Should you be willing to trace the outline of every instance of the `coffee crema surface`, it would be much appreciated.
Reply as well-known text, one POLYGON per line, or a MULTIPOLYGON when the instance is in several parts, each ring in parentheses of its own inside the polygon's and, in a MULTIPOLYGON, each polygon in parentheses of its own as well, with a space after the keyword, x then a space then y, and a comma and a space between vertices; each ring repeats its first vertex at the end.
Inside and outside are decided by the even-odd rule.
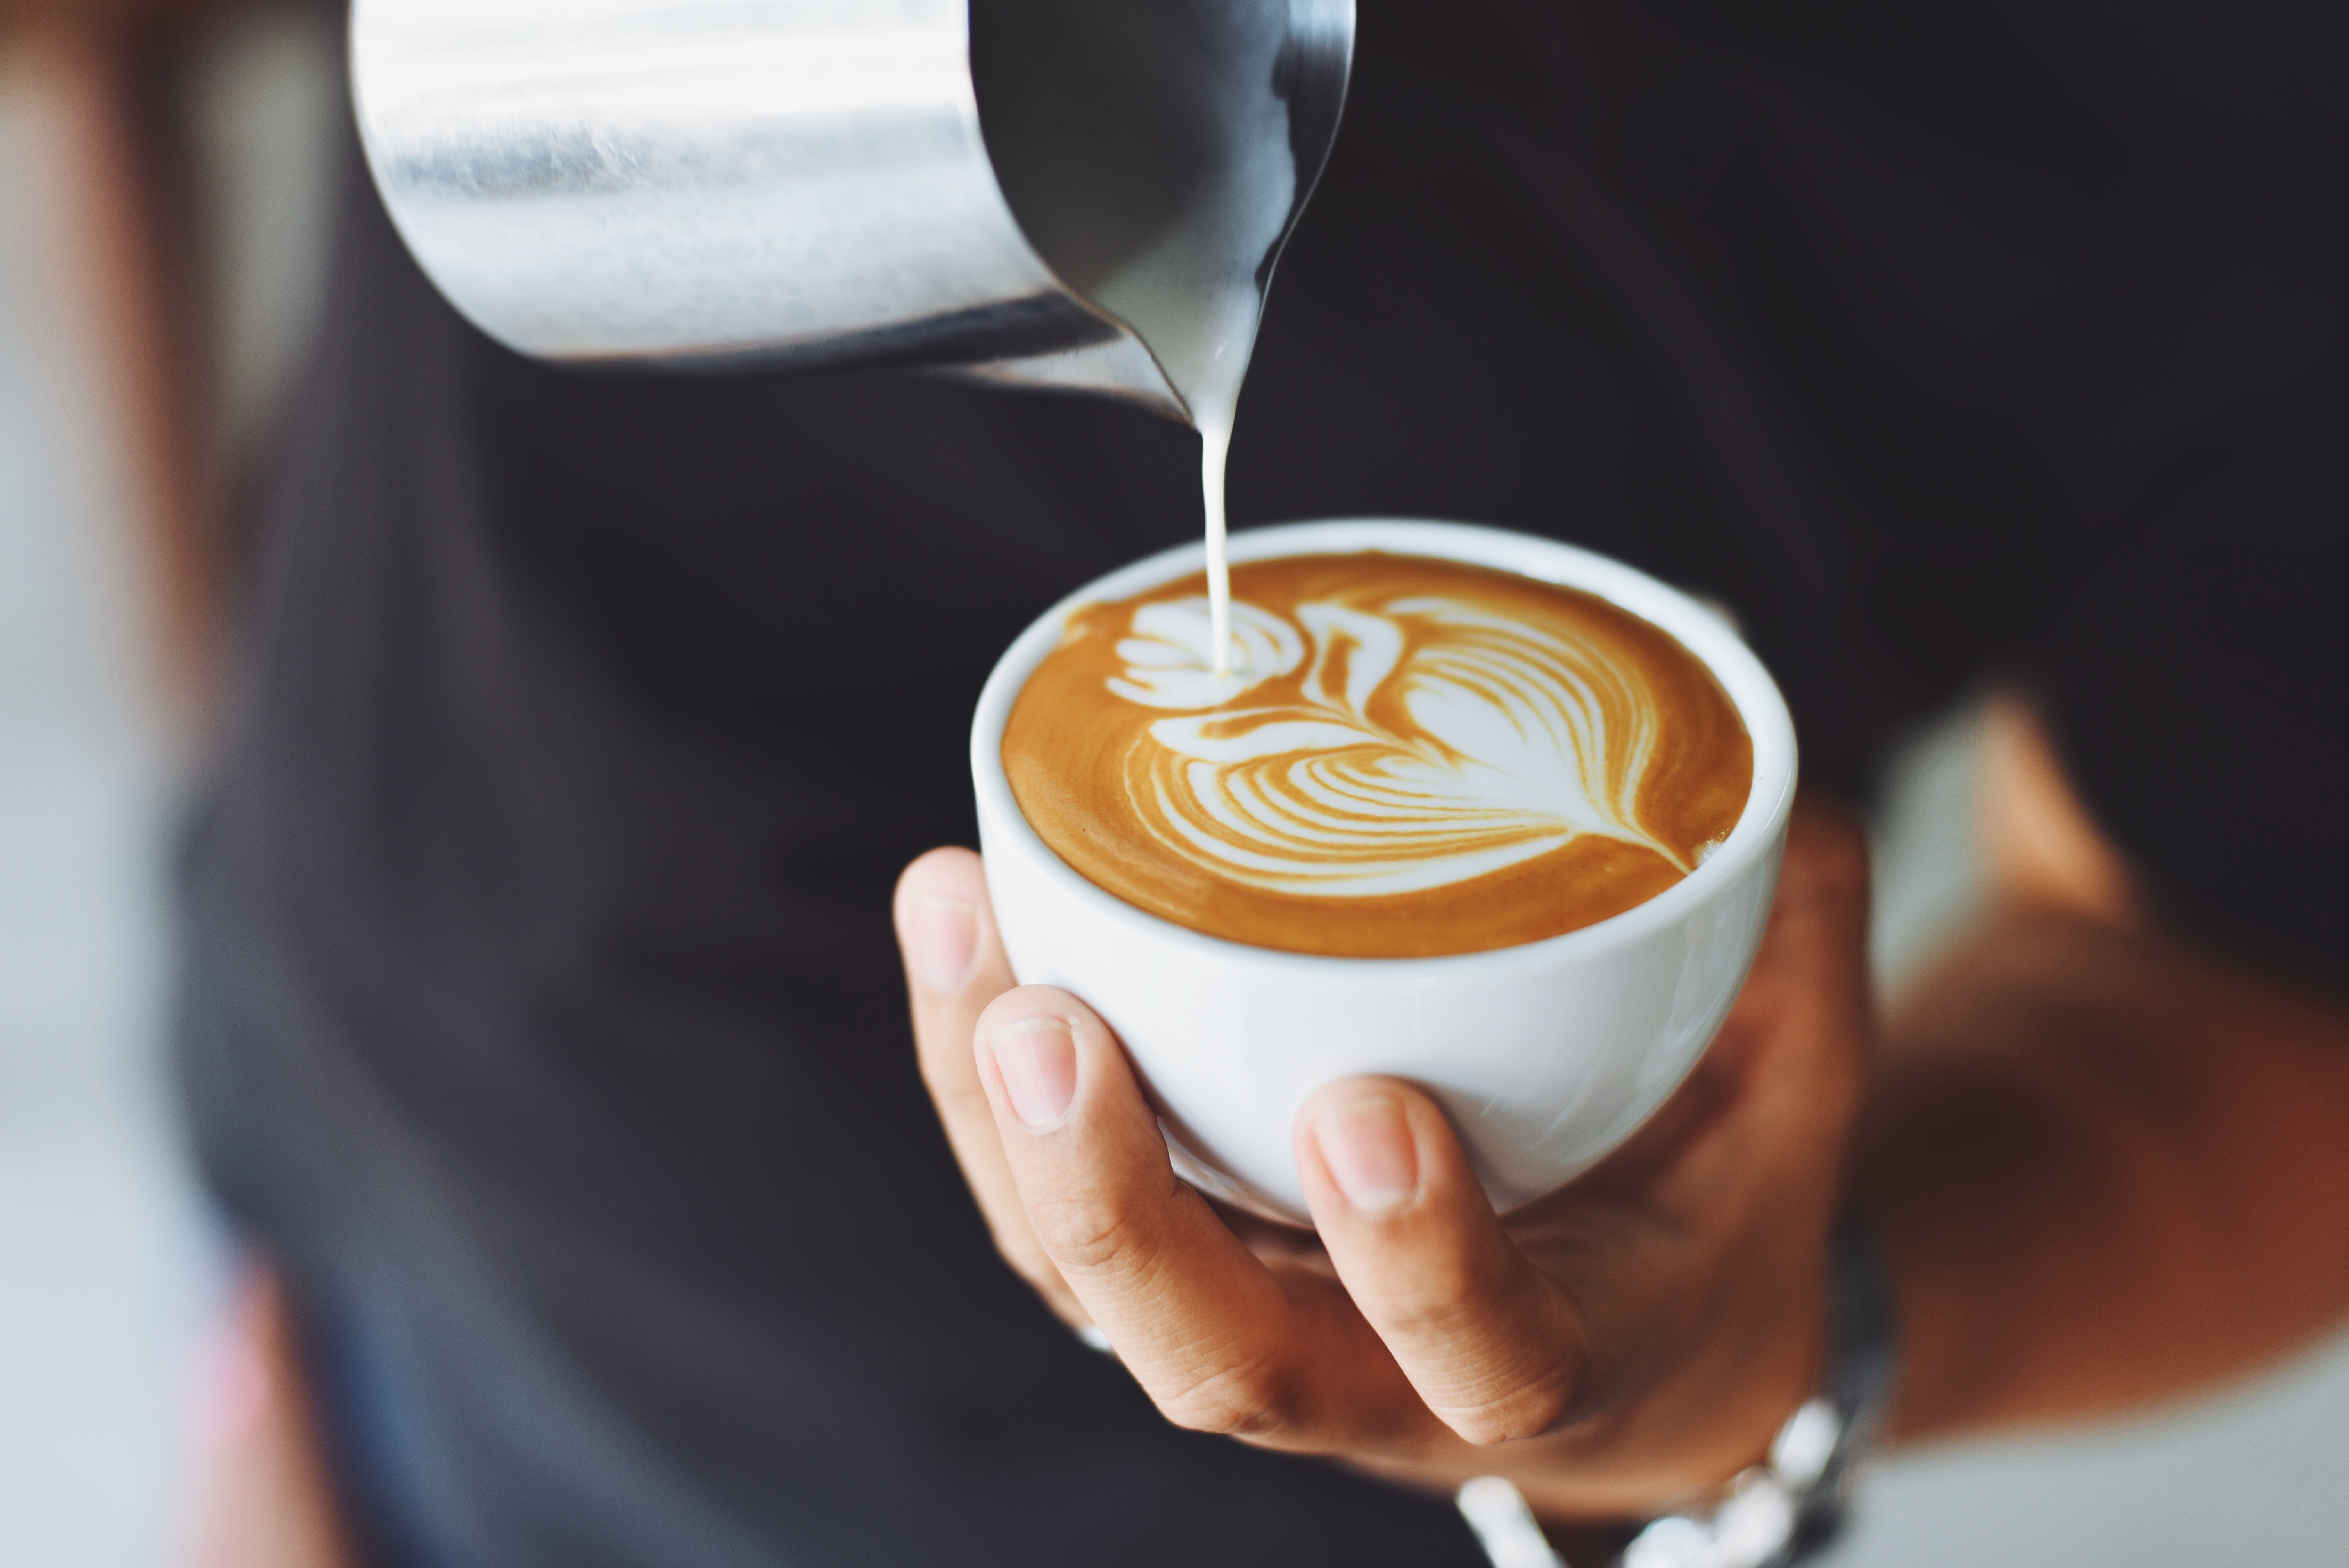
POLYGON ((1207 934, 1268 948, 1337 956, 1429 956, 1509 947, 1576 930, 1631 908, 1678 882, 1735 827, 1752 789, 1753 745, 1730 698, 1705 666, 1666 632, 1593 595, 1506 573, 1449 561, 1374 552, 1257 561, 1233 568, 1231 672, 1217 676, 1204 577, 1195 574, 1126 601, 1081 606, 1019 694, 1005 729, 1001 759, 1021 814, 1059 857, 1098 886, 1146 912, 1207 934))

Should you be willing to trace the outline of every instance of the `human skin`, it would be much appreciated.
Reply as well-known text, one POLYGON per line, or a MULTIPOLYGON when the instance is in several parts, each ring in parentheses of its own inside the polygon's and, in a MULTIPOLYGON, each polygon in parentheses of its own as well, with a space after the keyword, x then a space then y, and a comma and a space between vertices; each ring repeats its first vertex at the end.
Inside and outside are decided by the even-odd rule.
POLYGON ((1066 1319, 1095 1324, 1170 1420, 1274 1449, 1334 1456, 1423 1485, 1501 1473, 1553 1519, 1637 1517, 1689 1501, 1754 1460, 1816 1380, 1824 1336, 1826 1235, 1840 1207, 1860 1214, 1885 1253, 1904 1336, 1889 1429, 1896 1440, 2103 1416, 2215 1383, 2274 1357, 2349 1315, 2349 1249, 2316 1243, 2349 1212, 2349 1021, 2337 1003, 2238 967, 2164 931, 2070 790, 2026 707, 1993 707, 1983 789, 1995 886, 1988 914, 1890 1019, 1879 1021, 1866 987, 1866 851, 1848 817, 1815 799, 1798 804, 1770 927, 1746 987, 1706 1059, 1661 1114, 1604 1164, 1550 1199, 1496 1220, 1434 1102, 1405 1082, 1362 1078, 1329 1086, 1299 1111, 1296 1147, 1318 1236, 1220 1211, 1171 1176, 1157 1125, 1113 1037, 1078 997, 1013 984, 988 916, 982 864, 967 850, 935 851, 907 869, 896 903, 923 1076, 1000 1252, 1066 1319))
POLYGON ((259 1270, 245 1282, 214 1337, 206 1389, 198 1412, 197 1473, 186 1558, 189 1568, 355 1568, 326 1481, 311 1405, 299 1371, 289 1314, 274 1277, 259 1270))

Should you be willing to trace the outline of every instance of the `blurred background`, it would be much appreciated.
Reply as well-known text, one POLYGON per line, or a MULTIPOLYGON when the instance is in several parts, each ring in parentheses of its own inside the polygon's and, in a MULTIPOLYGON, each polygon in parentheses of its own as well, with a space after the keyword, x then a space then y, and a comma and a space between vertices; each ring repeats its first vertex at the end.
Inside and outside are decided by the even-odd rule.
MULTIPOLYGON (((204 1443, 229 1388, 211 1346, 234 1278, 233 1249, 211 1223, 174 1132, 161 1047, 170 965, 164 894, 179 802, 200 764, 217 675, 213 627, 238 542, 221 521, 305 351, 322 282, 340 98, 338 32, 313 8, 202 5, 158 25, 114 21, 101 10, 16 15, 0 0, 0 1564, 7 1568, 178 1568, 199 1505, 204 1443)), ((2349 1335, 2238 1390, 2124 1428, 1918 1452, 1883 1466, 1837 1568, 2126 1563, 2146 1568, 2349 1563, 2349 1335)), ((1885 987, 1897 989, 1966 918, 1977 889, 1971 833, 1975 719, 1961 709, 1915 738, 1899 762, 1878 821, 1877 962, 1885 987)))

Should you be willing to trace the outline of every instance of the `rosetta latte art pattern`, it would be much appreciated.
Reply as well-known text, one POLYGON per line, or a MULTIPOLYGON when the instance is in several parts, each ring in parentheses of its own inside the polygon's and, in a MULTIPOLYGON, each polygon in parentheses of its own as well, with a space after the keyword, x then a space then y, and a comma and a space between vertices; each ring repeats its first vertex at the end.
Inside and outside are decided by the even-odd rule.
POLYGON ((1651 851, 1685 874, 1691 865, 1640 824, 1637 802, 1661 730, 1655 696, 1603 647, 1443 595, 1416 595, 1365 603, 1341 598, 1297 603, 1286 617, 1246 603, 1236 606, 1234 673, 1214 675, 1208 601, 1193 597, 1141 604, 1115 651, 1125 668, 1107 685, 1123 701, 1166 711, 1128 751, 1125 779, 1133 809, 1164 849, 1224 878, 1259 887, 1335 898, 1412 893, 1465 881, 1549 853, 1581 835, 1598 835, 1651 851), (1284 700, 1256 700, 1277 682, 1284 700))
POLYGON ((1626 911, 1679 883, 1736 825, 1751 789, 1751 742, 1726 692, 1692 653, 1661 629, 1590 593, 1462 562, 1365 552, 1249 561, 1234 565, 1230 669, 1216 673, 1203 578, 1168 583, 1126 601, 1083 603, 1067 613, 1058 645, 1030 672, 1007 718, 1000 754, 1023 818, 1067 866, 1135 908, 1215 936, 1268 948, 1335 956, 1389 957, 1491 951, 1577 930, 1626 911))

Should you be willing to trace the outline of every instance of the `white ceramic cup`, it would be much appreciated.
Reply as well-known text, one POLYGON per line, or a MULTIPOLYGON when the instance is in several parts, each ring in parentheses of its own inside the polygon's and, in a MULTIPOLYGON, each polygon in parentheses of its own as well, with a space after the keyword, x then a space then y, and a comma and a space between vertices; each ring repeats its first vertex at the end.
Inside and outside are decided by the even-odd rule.
POLYGON ((1119 1036, 1162 1117, 1177 1171, 1203 1189, 1271 1216, 1305 1222, 1306 1199, 1294 1162, 1291 1125, 1303 1100, 1320 1086, 1350 1074, 1390 1074, 1424 1086, 1444 1106, 1496 1208, 1506 1211, 1556 1190, 1617 1146, 1665 1100, 1708 1046, 1736 995, 1760 942, 1775 883, 1797 775, 1794 728, 1781 695, 1760 663, 1717 613, 1640 572, 1587 551, 1498 530, 1429 521, 1368 520, 1303 523, 1247 531, 1231 538, 1233 561, 1374 550, 1469 562, 1576 588, 1609 601, 1670 633, 1710 669, 1733 700, 1754 742, 1750 799, 1729 837, 1688 877, 1652 899, 1594 925, 1517 947, 1453 956, 1368 959, 1305 955, 1224 941, 1144 913, 1090 882, 1048 848, 1019 813, 1001 763, 1002 735, 1016 696, 1079 605, 1125 599, 1203 568, 1201 545, 1168 550, 1100 579, 1036 620, 1002 656, 981 695, 971 737, 978 820, 994 913, 1018 979, 1063 987, 1087 1001, 1119 1036))

